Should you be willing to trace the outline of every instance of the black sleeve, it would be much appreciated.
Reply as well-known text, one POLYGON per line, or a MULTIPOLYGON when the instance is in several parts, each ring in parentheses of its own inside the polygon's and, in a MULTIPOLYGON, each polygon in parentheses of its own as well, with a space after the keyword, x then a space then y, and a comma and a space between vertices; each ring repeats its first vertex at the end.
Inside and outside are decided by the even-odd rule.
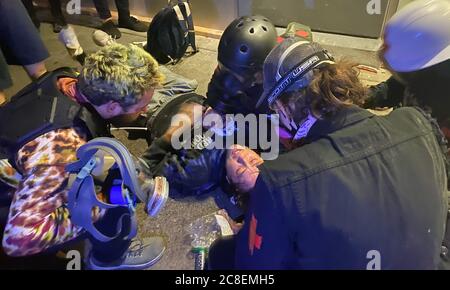
POLYGON ((171 196, 175 196, 196 195, 205 193, 217 187, 223 178, 225 173, 225 168, 226 150, 212 149, 214 150, 176 150, 167 142, 162 139, 157 139, 149 148, 143 157, 149 166, 154 176, 165 176, 170 184, 170 192, 171 196))
POLYGON ((153 142, 141 158, 146 161, 146 162, 150 168, 154 176, 160 176, 164 174, 164 165, 167 164, 170 157, 174 152, 170 143, 166 142, 164 139, 160 138, 153 142))
POLYGON ((288 234, 287 226, 283 221, 282 215, 282 210, 274 199, 271 191, 266 184, 261 172, 256 184, 255 188, 251 193, 250 207, 247 213, 243 228, 239 233, 237 237, 236 252, 235 260, 237 269, 258 270, 271 270, 284 269, 286 259, 289 254, 290 244, 288 234))
POLYGON ((1 50, 0 48, 0 90, 4 90, 12 86, 12 82, 8 66, 1 50))
POLYGON ((34 25, 21 1, 0 1, 0 17, 1 21, 0 30, 0 45, 7 63, 11 65, 28 65, 37 63, 43 61, 50 56, 45 45, 42 40, 38 31, 34 25))
POLYGON ((399 107, 403 102, 405 92, 405 88, 403 84, 402 84, 393 77, 391 77, 386 81, 374 86, 370 87, 369 90, 368 97, 365 102, 364 107, 369 109, 389 107, 399 107))

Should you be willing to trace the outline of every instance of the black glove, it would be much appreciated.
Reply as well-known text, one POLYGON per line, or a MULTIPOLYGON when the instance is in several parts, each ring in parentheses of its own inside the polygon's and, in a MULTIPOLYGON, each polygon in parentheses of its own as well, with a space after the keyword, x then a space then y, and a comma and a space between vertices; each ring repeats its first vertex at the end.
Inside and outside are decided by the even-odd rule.
POLYGON ((391 77, 386 81, 374 86, 370 87, 368 92, 368 96, 364 104, 364 108, 373 109, 377 108, 392 107, 397 107, 402 104, 404 98, 405 92, 405 86, 398 81, 393 77, 391 77))

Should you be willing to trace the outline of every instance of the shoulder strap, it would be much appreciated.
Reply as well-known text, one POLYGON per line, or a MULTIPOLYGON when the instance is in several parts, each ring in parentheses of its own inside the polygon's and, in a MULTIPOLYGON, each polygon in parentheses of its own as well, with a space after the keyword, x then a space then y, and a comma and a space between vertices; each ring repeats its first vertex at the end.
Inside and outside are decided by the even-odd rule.
POLYGON ((190 44, 193 49, 194 53, 198 52, 198 50, 196 44, 195 35, 195 31, 194 24, 189 1, 183 1, 183 5, 185 8, 185 16, 187 21, 188 29, 188 37, 190 44))
POLYGON ((66 97, 56 88, 56 79, 61 76, 76 77, 73 71, 67 68, 62 68, 47 73, 20 91, 5 105, 0 108, 0 150, 4 158, 6 154, 11 160, 19 148, 43 133, 50 131, 54 124, 65 122, 69 115, 76 114, 79 108, 78 104, 66 97))
POLYGON ((61 77, 69 77, 76 78, 76 74, 73 70, 62 68, 48 73, 22 90, 16 95, 12 99, 7 105, 0 107, 0 154, 2 158, 7 158, 13 162, 18 150, 26 144, 36 138, 48 132, 62 128, 66 128, 74 126, 84 126, 93 138, 100 136, 109 136, 108 127, 105 121, 97 115, 63 94, 56 86, 57 79, 61 77), (22 117, 27 115, 27 119, 22 117))
MULTIPOLYGON (((193 50, 193 53, 196 53, 198 50, 196 45, 195 36, 195 31, 192 14, 191 12, 190 5, 188 0, 178 0, 178 4, 172 6, 176 14, 181 26, 187 33, 187 35, 188 41, 193 50)), ((173 2, 169 0, 169 4, 173 2)))

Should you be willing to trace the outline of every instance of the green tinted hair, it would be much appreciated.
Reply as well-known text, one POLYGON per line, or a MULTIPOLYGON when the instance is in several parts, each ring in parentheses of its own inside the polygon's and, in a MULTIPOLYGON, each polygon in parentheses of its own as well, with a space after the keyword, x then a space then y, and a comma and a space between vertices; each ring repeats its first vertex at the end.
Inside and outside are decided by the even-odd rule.
POLYGON ((138 103, 146 91, 159 87, 163 79, 162 75, 159 71, 157 61, 146 51, 133 44, 125 45, 116 43, 105 47, 87 57, 79 78, 79 87, 83 95, 94 105, 99 106, 114 101, 120 104, 123 108, 127 108, 138 103))

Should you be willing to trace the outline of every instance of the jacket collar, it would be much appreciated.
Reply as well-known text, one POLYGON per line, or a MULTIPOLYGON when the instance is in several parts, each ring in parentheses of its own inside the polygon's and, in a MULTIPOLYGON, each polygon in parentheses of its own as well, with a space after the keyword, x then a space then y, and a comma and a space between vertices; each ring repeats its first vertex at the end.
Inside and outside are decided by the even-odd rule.
POLYGON ((354 105, 340 109, 337 113, 330 117, 325 119, 319 119, 314 125, 309 132, 307 137, 305 141, 309 143, 319 139, 324 136, 344 128, 351 125, 372 117, 375 115, 366 110, 354 105))

